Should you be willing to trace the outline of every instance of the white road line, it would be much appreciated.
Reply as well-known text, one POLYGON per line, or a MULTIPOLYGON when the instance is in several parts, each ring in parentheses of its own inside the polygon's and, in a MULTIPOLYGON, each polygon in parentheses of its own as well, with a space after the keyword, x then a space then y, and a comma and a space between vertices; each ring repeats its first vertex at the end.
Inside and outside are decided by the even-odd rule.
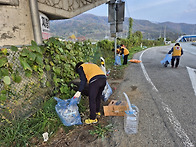
POLYGON ((186 67, 188 71, 190 79, 191 80, 193 89, 195 93, 195 97, 196 95, 196 69, 190 68, 191 67, 186 67))
MULTIPOLYGON (((158 92, 157 88, 155 86, 149 77, 144 66, 142 62, 141 62, 140 63, 141 67, 144 74, 148 82, 152 85, 154 90, 158 92)), ((142 56, 143 54, 146 50, 142 52, 139 59, 140 59, 140 61, 142 61, 142 56)), ((148 50, 148 49, 147 48, 147 50, 148 50)))
MULTIPOLYGON (((162 102, 162 106, 164 110, 167 115, 170 122, 179 138, 182 140, 183 144, 187 147, 194 147, 193 143, 191 142, 189 138, 185 132, 186 131, 182 128, 180 123, 174 115, 172 111, 167 104, 166 104, 162 101, 161 97, 159 98, 162 102)), ((158 90, 151 80, 142 62, 141 61, 140 63, 141 67, 147 81, 152 85, 153 89, 154 90, 158 93, 159 91, 158 90)), ((144 53, 150 49, 153 49, 151 48, 144 50, 141 54, 139 58, 142 61, 142 57, 144 53)))
POLYGON ((194 147, 193 143, 191 142, 189 138, 185 132, 186 131, 182 128, 180 123, 174 115, 172 111, 169 107, 170 106, 166 105, 163 101, 162 103, 162 106, 165 111, 167 115, 169 120, 170 120, 170 122, 172 125, 179 138, 181 138, 182 141, 186 147, 194 147))

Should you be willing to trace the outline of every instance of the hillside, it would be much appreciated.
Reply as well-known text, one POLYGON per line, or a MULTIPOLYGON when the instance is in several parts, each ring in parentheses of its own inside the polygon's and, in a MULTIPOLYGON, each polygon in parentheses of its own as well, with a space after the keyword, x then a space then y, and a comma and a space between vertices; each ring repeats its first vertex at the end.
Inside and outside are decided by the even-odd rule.
MULTIPOLYGON (((73 34, 77 37, 80 37, 85 36, 87 40, 88 39, 93 39, 97 40, 104 39, 106 35, 107 36, 110 36, 110 27, 108 22, 108 18, 103 16, 98 16, 90 14, 82 14, 80 15, 70 19, 62 20, 58 20, 50 21, 50 25, 51 31, 52 36, 58 36, 62 37, 66 39, 73 34)), ((161 35, 162 38, 164 35, 164 30, 166 30, 166 37, 171 39, 172 40, 176 40, 180 35, 185 34, 192 34, 194 31, 194 24, 176 23, 171 22, 155 23, 151 22, 147 20, 141 20, 133 19, 133 32, 137 31, 141 31, 143 34, 143 38, 146 39, 156 39, 161 35)), ((125 20, 123 24, 124 31, 121 33, 119 33, 119 36, 126 38, 128 30, 128 18, 125 18, 125 20)))

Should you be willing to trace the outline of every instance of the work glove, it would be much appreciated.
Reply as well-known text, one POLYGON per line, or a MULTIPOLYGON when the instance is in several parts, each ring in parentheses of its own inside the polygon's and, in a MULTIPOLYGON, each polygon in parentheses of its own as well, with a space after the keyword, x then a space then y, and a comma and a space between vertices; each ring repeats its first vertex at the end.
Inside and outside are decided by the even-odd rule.
POLYGON ((81 92, 79 91, 77 91, 74 96, 73 98, 76 99, 74 98, 79 98, 81 94, 81 92))

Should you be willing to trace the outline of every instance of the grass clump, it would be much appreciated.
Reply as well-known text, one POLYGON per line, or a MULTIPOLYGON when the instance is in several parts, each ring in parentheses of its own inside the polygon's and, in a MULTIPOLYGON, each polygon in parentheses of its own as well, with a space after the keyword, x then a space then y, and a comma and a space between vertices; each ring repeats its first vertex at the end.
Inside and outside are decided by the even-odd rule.
POLYGON ((92 135, 96 135, 100 138, 104 139, 105 137, 108 133, 113 131, 113 127, 112 124, 108 124, 107 126, 98 124, 99 125, 94 126, 95 129, 93 130, 89 130, 90 134, 92 135))

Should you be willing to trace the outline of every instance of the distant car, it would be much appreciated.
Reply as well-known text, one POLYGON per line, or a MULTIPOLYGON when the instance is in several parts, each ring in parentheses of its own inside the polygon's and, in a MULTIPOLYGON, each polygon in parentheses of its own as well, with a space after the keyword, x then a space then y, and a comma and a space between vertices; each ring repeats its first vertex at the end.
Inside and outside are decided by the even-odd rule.
POLYGON ((167 45, 171 44, 171 41, 165 41, 166 46, 167 45))

